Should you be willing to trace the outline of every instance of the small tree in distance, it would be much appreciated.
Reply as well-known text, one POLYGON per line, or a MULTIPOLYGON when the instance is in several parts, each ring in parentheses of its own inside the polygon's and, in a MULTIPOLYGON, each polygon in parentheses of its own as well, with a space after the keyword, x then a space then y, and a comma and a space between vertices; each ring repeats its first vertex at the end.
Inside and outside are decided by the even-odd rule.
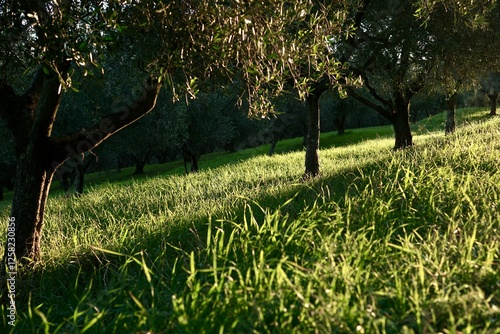
POLYGON ((497 116, 497 100, 500 93, 500 72, 489 72, 487 77, 481 80, 480 84, 481 86, 480 91, 486 94, 490 101, 490 116, 497 116))
POLYGON ((425 18, 425 28, 436 40, 440 41, 435 50, 436 58, 436 65, 430 73, 428 78, 429 84, 435 86, 437 90, 443 90, 446 96, 446 133, 451 133, 455 131, 455 113, 458 93, 472 87, 477 86, 478 82, 484 88, 485 81, 479 79, 488 75, 489 71, 499 64, 497 51, 500 46, 500 39, 497 31, 500 27, 497 21, 500 20, 499 12, 492 11, 490 6, 471 6, 467 13, 463 13, 461 8, 445 3, 433 4, 433 9, 425 18))

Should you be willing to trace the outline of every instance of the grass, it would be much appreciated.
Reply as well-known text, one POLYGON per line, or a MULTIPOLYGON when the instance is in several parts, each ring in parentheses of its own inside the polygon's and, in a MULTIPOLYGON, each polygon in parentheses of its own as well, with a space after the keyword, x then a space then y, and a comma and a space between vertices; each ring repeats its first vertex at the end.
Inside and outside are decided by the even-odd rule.
POLYGON ((486 111, 461 110, 457 134, 445 137, 441 131, 442 115, 414 125, 416 147, 394 153, 390 127, 356 130, 344 136, 324 134, 321 154, 322 176, 314 181, 302 182, 303 152, 295 150, 301 139, 278 143, 281 153, 273 157, 265 157, 266 147, 233 155, 228 165, 229 156, 217 154, 206 158, 204 171, 186 176, 173 174, 169 171, 159 175, 120 183, 102 182, 97 175, 88 192, 79 198, 55 196, 49 200, 42 250, 44 262, 35 270, 18 277, 16 302, 18 311, 16 328, 9 327, 2 307, 3 325, 9 331, 21 333, 253 333, 500 333, 499 211, 500 181, 500 119, 482 119, 486 111))

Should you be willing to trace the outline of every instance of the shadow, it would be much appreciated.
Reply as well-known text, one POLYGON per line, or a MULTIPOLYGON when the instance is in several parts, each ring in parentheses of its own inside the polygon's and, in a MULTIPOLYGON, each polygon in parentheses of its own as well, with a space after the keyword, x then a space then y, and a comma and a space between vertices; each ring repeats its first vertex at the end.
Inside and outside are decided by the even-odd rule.
MULTIPOLYGON (((328 177, 322 177, 300 183, 300 174, 295 181, 291 181, 294 185, 293 189, 276 194, 244 199, 240 199, 230 212, 214 211, 211 216, 203 216, 191 221, 181 221, 172 226, 164 226, 164 229, 151 231, 140 238, 128 237, 122 247, 105 252, 89 247, 85 251, 75 252, 71 258, 50 259, 51 263, 47 266, 40 266, 32 270, 25 271, 17 277, 18 294, 16 298, 19 313, 29 313, 27 305, 39 305, 44 304, 53 309, 67 308, 66 317, 70 317, 73 309, 77 307, 84 297, 92 301, 93 306, 108 289, 131 289, 136 286, 149 286, 140 265, 134 269, 123 269, 130 260, 130 254, 138 257, 140 252, 145 253, 156 274, 161 273, 158 284, 163 287, 163 294, 171 295, 181 288, 177 285, 179 280, 172 280, 173 273, 171 271, 177 258, 182 255, 201 252, 204 248, 209 225, 209 221, 226 231, 228 236, 233 228, 230 224, 219 225, 218 219, 229 220, 237 224, 242 224, 245 213, 251 207, 257 221, 262 220, 264 215, 259 206, 272 212, 279 210, 293 220, 305 208, 311 207, 321 196, 327 194, 327 201, 339 203, 340 207, 347 193, 355 197, 358 189, 363 189, 367 184, 361 175, 368 175, 379 168, 379 163, 388 156, 381 153, 378 159, 354 168, 342 168, 328 177), (129 287, 115 286, 123 275, 134 278, 135 282, 129 287), (294 199, 283 208, 283 203, 292 198, 294 199), (47 305, 58 301, 60 304, 47 305), (65 296, 73 296, 68 300, 65 296), (356 187, 351 186, 355 183, 356 187)), ((361 228, 353 223, 349 228, 353 230, 361 228)), ((389 147, 386 154, 394 154, 389 147)), ((51 321, 63 321, 63 319, 51 319, 51 321)))
MULTIPOLYGON (((90 247, 83 251, 75 252, 72 258, 50 259, 51 264, 26 271, 18 277, 18 295, 16 300, 19 313, 28 314, 28 305, 54 304, 47 306, 51 309, 67 309, 64 317, 70 317, 78 304, 85 298, 92 301, 92 305, 99 307, 94 303, 110 289, 120 289, 121 275, 130 276, 130 289, 135 286, 148 287, 149 283, 140 266, 129 269, 125 268, 132 255, 145 254, 156 275, 155 280, 164 289, 162 293, 170 296, 180 289, 172 271, 179 256, 192 253, 196 254, 203 251, 210 221, 217 225, 219 219, 241 224, 249 206, 253 209, 256 220, 263 219, 264 214, 256 203, 272 212, 278 210, 292 219, 305 209, 314 205, 320 196, 327 194, 327 200, 338 204, 341 209, 346 195, 357 196, 360 192, 356 189, 364 189, 368 184, 364 176, 379 170, 381 162, 389 156, 400 153, 387 148, 386 154, 379 154, 376 159, 352 168, 340 168, 327 176, 304 182, 299 182, 301 175, 296 175, 296 179, 289 182, 294 184, 293 189, 236 201, 230 212, 214 211, 210 216, 206 215, 189 221, 178 221, 169 226, 165 225, 162 229, 153 230, 139 237, 127 236, 126 241, 122 246, 107 252, 90 247), (292 198, 293 200, 283 207, 283 203, 292 198), (67 295, 73 296, 68 300, 67 295)), ((375 222, 374 232, 383 234, 386 227, 385 222, 375 222)), ((410 224, 405 225, 408 230, 413 228, 424 229, 428 227, 419 222, 414 222, 414 226, 410 224)), ((348 231, 355 231, 364 227, 358 224, 352 224, 346 227, 348 231)), ((406 149, 408 153, 426 147, 422 145, 406 149)), ((230 235, 231 225, 225 224, 222 228, 230 235)), ((374 131, 373 139, 380 138, 379 132, 374 131)), ((354 131, 343 135, 347 138, 355 135, 354 131)), ((366 141, 367 137, 359 138, 357 142, 366 141)), ((51 319, 51 321, 63 321, 63 319, 51 319)), ((338 147, 340 141, 332 145, 338 147)), ((189 263, 185 263, 185 267, 189 268, 189 263)))

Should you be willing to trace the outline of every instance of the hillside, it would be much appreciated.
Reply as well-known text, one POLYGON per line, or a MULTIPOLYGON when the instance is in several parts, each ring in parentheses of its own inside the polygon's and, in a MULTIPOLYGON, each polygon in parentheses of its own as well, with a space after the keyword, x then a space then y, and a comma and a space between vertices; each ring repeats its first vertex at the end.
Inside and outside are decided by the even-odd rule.
MULTIPOLYGON (((18 310, 16 332, 79 333, 148 333, 310 333, 439 333, 500 333, 500 218, 500 118, 485 118, 486 110, 461 110, 457 134, 444 136, 439 115, 414 125, 416 146, 410 149, 394 152, 391 127, 354 130, 342 137, 332 133, 322 136, 321 178, 306 182, 301 181, 304 155, 300 148, 300 139, 279 142, 276 156, 267 157, 265 147, 229 154, 218 153, 203 158, 201 172, 184 176, 178 165, 151 166, 145 177, 134 180, 121 175, 99 174, 89 176, 90 189, 80 198, 53 195, 49 200, 42 246, 44 263, 34 272, 18 277, 16 302, 18 310)), ((1 204, 2 217, 8 217, 8 206, 1 204)), ((3 325, 10 329, 4 316, 3 325)))

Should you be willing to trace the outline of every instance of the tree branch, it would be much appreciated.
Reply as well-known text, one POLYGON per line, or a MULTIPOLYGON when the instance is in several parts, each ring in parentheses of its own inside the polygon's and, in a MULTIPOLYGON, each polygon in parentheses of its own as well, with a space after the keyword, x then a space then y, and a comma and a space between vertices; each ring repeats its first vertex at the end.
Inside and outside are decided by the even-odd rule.
POLYGON ((360 95, 356 92, 354 88, 350 87, 347 88, 348 95, 353 97, 355 99, 362 103, 378 112, 381 115, 386 118, 390 120, 391 118, 391 114, 388 110, 383 107, 364 97, 360 95))
POLYGON ((52 167, 55 168, 69 158, 91 150, 95 148, 112 135, 144 116, 155 107, 157 98, 161 88, 162 84, 156 80, 150 79, 145 86, 143 94, 137 101, 126 107, 122 107, 119 111, 104 117, 96 124, 90 128, 71 135, 55 137, 50 140, 51 150, 52 167))
MULTIPOLYGON (((363 80, 363 86, 367 88, 369 92, 373 97, 384 105, 391 109, 392 109, 393 106, 391 102, 378 94, 375 89, 370 83, 368 77, 365 72, 366 71, 354 68, 350 70, 356 75, 360 76, 363 80)), ((352 88, 352 92, 356 94, 354 90, 352 88)), ((368 60, 367 63, 365 64, 368 64, 368 60)))

